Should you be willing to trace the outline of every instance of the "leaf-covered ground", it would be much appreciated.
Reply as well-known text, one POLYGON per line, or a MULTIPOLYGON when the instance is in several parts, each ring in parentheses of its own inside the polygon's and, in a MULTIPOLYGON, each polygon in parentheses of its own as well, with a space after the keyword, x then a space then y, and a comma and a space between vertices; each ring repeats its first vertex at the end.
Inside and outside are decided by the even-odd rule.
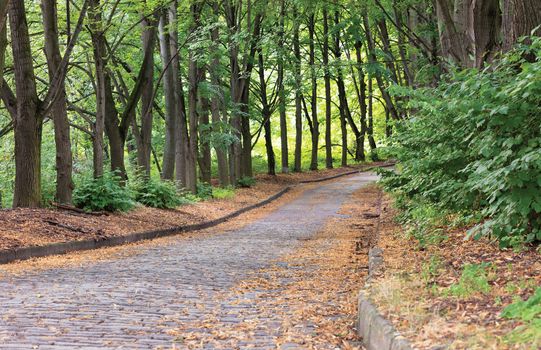
POLYGON ((180 207, 174 210, 158 209, 143 207, 139 207, 127 213, 114 213, 100 216, 79 213, 67 210, 51 209, 30 209, 0 210, 0 250, 76 240, 93 239, 100 240, 109 237, 150 230, 161 229, 197 223, 220 217, 246 206, 250 205, 265 199, 288 185, 294 185, 300 181, 335 175, 352 170, 351 168, 336 168, 304 173, 288 174, 281 174, 274 176, 261 175, 257 177, 257 184, 251 188, 243 188, 237 189, 234 197, 226 199, 212 199, 180 207))
MULTIPOLYGON (((416 239, 407 234, 406 230, 394 221, 395 211, 384 212, 378 245, 384 250, 385 273, 372 283, 369 292, 385 315, 392 320, 396 327, 420 349, 430 349, 439 344, 452 349, 537 349, 540 343, 534 343, 535 336, 541 342, 541 329, 531 329, 533 337, 522 340, 515 330, 524 324, 516 320, 502 318, 501 313, 504 307, 519 299, 527 300, 541 284, 541 257, 534 247, 526 247, 519 251, 510 249, 500 250, 495 241, 466 239, 466 227, 457 228, 441 227, 441 239, 438 243, 420 246, 416 239)), ((386 197, 384 207, 392 207, 392 201, 386 197)))

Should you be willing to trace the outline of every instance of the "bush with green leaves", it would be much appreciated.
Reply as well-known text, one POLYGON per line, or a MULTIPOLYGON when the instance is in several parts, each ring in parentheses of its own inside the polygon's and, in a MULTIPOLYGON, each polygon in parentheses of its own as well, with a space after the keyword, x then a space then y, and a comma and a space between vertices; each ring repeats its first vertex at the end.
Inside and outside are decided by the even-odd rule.
POLYGON ((244 176, 237 181, 237 185, 240 187, 245 188, 249 188, 255 185, 256 181, 253 177, 244 176))
POLYGON ((213 194, 213 190, 212 185, 211 185, 207 183, 197 183, 197 197, 204 200, 209 199, 211 199, 213 194))
POLYGON ((170 209, 178 207, 179 205, 189 203, 190 201, 179 195, 179 194, 174 183, 170 181, 166 181, 158 179, 141 177, 136 179, 131 185, 134 192, 136 201, 146 206, 150 207, 166 209, 170 209))
POLYGON ((541 239, 541 125, 539 121, 541 101, 541 61, 529 62, 524 57, 541 57, 541 38, 533 38, 530 45, 522 45, 483 70, 467 69, 450 73, 438 87, 413 90, 395 88, 394 94, 407 96, 413 117, 397 125, 391 150, 401 165, 395 174, 383 174, 383 184, 398 195, 406 205, 420 201, 431 203, 439 208, 457 211, 480 211, 486 219, 470 231, 473 236, 492 235, 498 238, 501 246, 513 246, 541 239))
POLYGON ((234 197, 235 195, 235 189, 230 186, 222 188, 218 187, 217 188, 213 188, 212 194, 213 198, 218 199, 230 199, 234 197))
POLYGON ((86 177, 81 180, 76 187, 73 193, 73 201, 76 206, 87 211, 127 211, 132 209, 135 205, 132 192, 127 187, 121 185, 121 178, 112 172, 107 172, 98 178, 86 177))

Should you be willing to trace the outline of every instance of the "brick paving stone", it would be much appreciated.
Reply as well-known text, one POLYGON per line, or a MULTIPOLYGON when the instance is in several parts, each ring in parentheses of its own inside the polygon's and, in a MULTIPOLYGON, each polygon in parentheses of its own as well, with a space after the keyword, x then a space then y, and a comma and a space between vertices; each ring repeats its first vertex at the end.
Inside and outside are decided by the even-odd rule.
MULTIPOLYGON (((165 349, 182 347, 168 331, 179 323, 203 320, 215 313, 224 322, 250 322, 250 312, 257 312, 257 298, 265 298, 265 293, 256 292, 242 296, 248 303, 237 305, 238 300, 217 300, 218 293, 228 290, 249 277, 250 273, 269 266, 270 262, 293 250, 304 240, 316 233, 330 217, 336 216, 341 205, 355 190, 377 179, 375 175, 365 173, 349 177, 305 191, 300 197, 282 206, 270 214, 240 229, 221 234, 183 239, 179 241, 133 247, 138 254, 106 261, 86 262, 82 266, 59 268, 30 273, 20 276, 5 276, 0 282, 0 349, 165 349)), ((259 320, 254 334, 256 338, 252 343, 241 343, 239 348, 262 349, 275 349, 274 341, 279 331, 280 319, 259 320)), ((295 344, 283 344, 282 349, 303 349, 295 344)), ((212 344, 204 347, 212 349, 212 344)))

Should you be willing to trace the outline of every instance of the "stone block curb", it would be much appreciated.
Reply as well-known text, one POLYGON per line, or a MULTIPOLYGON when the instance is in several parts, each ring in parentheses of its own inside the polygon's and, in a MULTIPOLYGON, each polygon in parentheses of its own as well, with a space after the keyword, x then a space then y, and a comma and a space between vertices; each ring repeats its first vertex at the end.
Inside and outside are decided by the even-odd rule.
MULTIPOLYGON (((369 299, 364 291, 360 291, 358 299, 358 306, 357 329, 358 336, 362 337, 363 346, 368 350, 413 350, 411 343, 398 332, 390 322, 379 313, 376 307, 369 299)), ((367 283, 375 276, 382 271, 383 263, 383 250, 377 246, 369 250, 369 267, 367 283)))

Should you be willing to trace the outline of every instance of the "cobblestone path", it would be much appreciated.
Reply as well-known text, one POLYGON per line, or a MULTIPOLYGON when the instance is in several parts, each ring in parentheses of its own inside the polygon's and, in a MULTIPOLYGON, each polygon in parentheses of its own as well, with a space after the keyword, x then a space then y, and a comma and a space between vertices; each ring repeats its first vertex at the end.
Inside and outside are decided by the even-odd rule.
MULTIPOLYGON (((18 276, 4 276, 0 281, 0 349, 157 349, 184 348, 177 336, 167 331, 181 324, 195 324, 209 315, 209 310, 225 315, 221 322, 245 322, 235 316, 235 310, 247 306, 226 300, 218 300, 217 295, 240 283, 256 270, 264 268, 284 254, 291 252, 305 239, 316 233, 329 218, 335 216, 342 203, 357 189, 376 179, 374 174, 365 173, 351 176, 305 191, 302 195, 268 215, 236 231, 185 239, 159 244, 144 244, 132 248, 140 251, 133 255, 107 261, 89 261, 82 266, 61 268, 26 273, 18 276)), ((269 319, 267 324, 257 327, 256 340, 239 346, 248 348, 273 349, 274 322, 281 321, 269 319)))

